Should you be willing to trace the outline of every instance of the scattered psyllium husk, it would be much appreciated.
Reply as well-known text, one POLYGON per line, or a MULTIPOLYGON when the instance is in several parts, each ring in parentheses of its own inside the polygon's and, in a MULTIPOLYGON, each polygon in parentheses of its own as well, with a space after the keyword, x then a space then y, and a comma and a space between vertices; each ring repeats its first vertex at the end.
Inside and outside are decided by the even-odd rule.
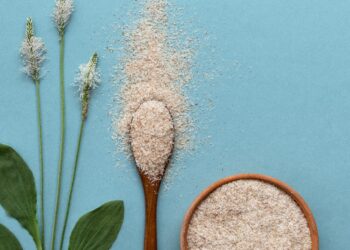
POLYGON ((156 101, 147 101, 140 106, 140 107, 134 114, 130 129, 130 137, 133 154, 137 165, 143 173, 144 173, 153 181, 160 180, 164 173, 173 149, 174 139, 174 128, 172 118, 166 106, 162 102, 156 101))
POLYGON ((40 70, 43 63, 45 59, 46 50, 45 45, 42 39, 34 35, 34 29, 32 19, 28 17, 26 25, 26 31, 24 40, 20 49, 20 54, 23 60, 24 67, 23 69, 25 73, 35 81, 40 80, 40 70))
POLYGON ((207 197, 197 209, 192 217, 188 231, 188 245, 190 250, 202 249, 217 250, 237 249, 242 250, 260 249, 265 250, 275 249, 306 250, 310 250, 312 245, 310 231, 305 217, 300 208, 290 196, 278 188, 270 184, 261 181, 251 180, 238 180, 225 185, 219 188, 207 197))
POLYGON ((53 13, 53 17, 56 24, 57 30, 58 28, 59 33, 63 33, 65 28, 69 22, 71 16, 74 9, 73 2, 73 0, 56 0, 55 8, 53 13))
MULTIPOLYGON (((182 48, 177 42, 179 33, 173 32, 176 28, 169 29, 174 24, 169 22, 168 9, 170 4, 165 0, 149 0, 144 2, 144 6, 141 12, 141 19, 137 21, 135 25, 131 27, 126 27, 123 33, 125 38, 124 51, 124 55, 119 66, 122 86, 117 95, 117 105, 121 106, 121 110, 114 118, 113 131, 113 135, 127 152, 130 153, 130 125, 134 114, 143 102, 154 100, 162 102, 169 110, 173 120, 175 132, 175 149, 185 149, 189 144, 191 121, 189 114, 189 101, 185 95, 185 87, 191 81, 192 75, 191 68, 192 66, 191 61, 193 54, 192 50, 186 47, 182 48)), ((151 169, 145 166, 138 166, 144 171, 153 177, 163 170, 152 167, 154 172, 150 173, 151 169)))
POLYGON ((77 75, 75 80, 75 84, 78 88, 79 93, 82 104, 82 114, 83 118, 86 118, 88 110, 88 105, 91 93, 91 91, 97 87, 101 80, 100 74, 97 68, 98 58, 97 52, 96 54, 95 52, 93 56, 92 56, 87 64, 83 64, 79 66, 79 71, 77 75))

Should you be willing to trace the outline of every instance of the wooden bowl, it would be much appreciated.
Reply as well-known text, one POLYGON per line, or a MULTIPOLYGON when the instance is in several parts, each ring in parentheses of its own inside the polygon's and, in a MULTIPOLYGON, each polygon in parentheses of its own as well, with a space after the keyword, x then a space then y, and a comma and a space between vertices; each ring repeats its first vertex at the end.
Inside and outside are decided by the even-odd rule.
POLYGON ((257 180, 265 182, 271 184, 275 186, 289 195, 299 206, 304 214, 307 221, 311 236, 312 250, 319 250, 319 243, 317 227, 314 218, 310 209, 304 200, 299 194, 286 184, 274 178, 267 176, 256 174, 241 174, 222 179, 205 189, 195 200, 190 207, 185 216, 182 227, 181 232, 181 238, 180 240, 181 250, 188 250, 187 236, 189 225, 193 215, 197 208, 201 203, 204 200, 214 191, 219 187, 234 181, 241 180, 246 180, 248 179, 253 180, 257 180))

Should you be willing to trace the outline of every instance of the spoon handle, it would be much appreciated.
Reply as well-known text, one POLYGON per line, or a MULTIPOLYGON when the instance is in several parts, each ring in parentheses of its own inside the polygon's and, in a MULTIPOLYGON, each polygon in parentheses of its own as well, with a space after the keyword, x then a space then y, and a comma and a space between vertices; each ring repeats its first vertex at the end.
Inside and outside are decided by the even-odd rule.
POLYGON ((147 181, 143 181, 144 185, 145 203, 146 208, 145 215, 145 227, 144 246, 144 250, 157 250, 157 202, 158 198, 159 184, 156 183, 152 184, 147 181))

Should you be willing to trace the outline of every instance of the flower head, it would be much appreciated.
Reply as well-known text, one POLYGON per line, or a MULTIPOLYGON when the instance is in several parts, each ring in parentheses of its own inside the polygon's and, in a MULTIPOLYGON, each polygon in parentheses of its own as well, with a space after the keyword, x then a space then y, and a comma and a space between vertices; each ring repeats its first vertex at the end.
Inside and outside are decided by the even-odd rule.
POLYGON ((72 13, 74 9, 73 2, 73 0, 56 0, 56 3, 53 15, 54 20, 58 29, 59 33, 63 33, 70 19, 72 13))
POLYGON ((40 70, 41 66, 45 59, 46 50, 45 45, 42 39, 34 35, 34 31, 32 19, 28 17, 27 21, 26 26, 25 38, 20 49, 20 54, 23 60, 24 68, 24 72, 29 76, 35 81, 40 80, 40 70))
POLYGON ((80 93, 80 97, 82 104, 82 114, 84 118, 86 118, 88 109, 88 103, 90 98, 91 90, 95 89, 97 87, 101 80, 100 79, 100 74, 97 69, 98 56, 95 52, 92 57, 90 59, 87 64, 83 64, 79 66, 79 71, 76 78, 76 84, 80 93))

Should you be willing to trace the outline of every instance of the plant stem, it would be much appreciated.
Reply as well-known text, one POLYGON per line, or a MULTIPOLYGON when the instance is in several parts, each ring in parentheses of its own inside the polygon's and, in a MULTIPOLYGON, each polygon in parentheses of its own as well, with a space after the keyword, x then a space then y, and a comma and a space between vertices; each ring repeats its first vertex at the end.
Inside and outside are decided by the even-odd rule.
POLYGON ((71 181, 70 186, 69 195, 66 209, 64 222, 63 229, 61 236, 60 246, 60 250, 64 249, 63 248, 64 241, 66 229, 70 211, 73 192, 76 176, 78 166, 80 151, 82 138, 85 125, 85 119, 83 115, 81 121, 81 122, 79 135, 77 145, 75 159, 74 167, 71 181))
POLYGON ((55 246, 57 226, 58 216, 59 212, 61 195, 62 175, 62 170, 64 157, 65 135, 65 100, 64 77, 64 44, 65 46, 64 39, 64 34, 62 31, 60 34, 60 96, 61 102, 60 106, 61 120, 61 130, 60 147, 60 151, 58 167, 57 191, 56 194, 56 202, 54 220, 52 235, 51 249, 54 250, 55 246))
POLYGON ((33 237, 37 250, 43 250, 43 245, 41 240, 40 239, 40 235, 38 223, 36 218, 34 222, 35 227, 34 229, 35 235, 33 235, 33 237))
POLYGON ((44 198, 44 170, 43 149, 43 142, 42 121, 41 101, 40 88, 40 81, 37 79, 35 82, 36 88, 37 110, 37 115, 39 134, 39 141, 40 173, 40 190, 41 196, 40 200, 41 214, 41 236, 42 246, 44 250, 45 248, 45 219, 44 198))

